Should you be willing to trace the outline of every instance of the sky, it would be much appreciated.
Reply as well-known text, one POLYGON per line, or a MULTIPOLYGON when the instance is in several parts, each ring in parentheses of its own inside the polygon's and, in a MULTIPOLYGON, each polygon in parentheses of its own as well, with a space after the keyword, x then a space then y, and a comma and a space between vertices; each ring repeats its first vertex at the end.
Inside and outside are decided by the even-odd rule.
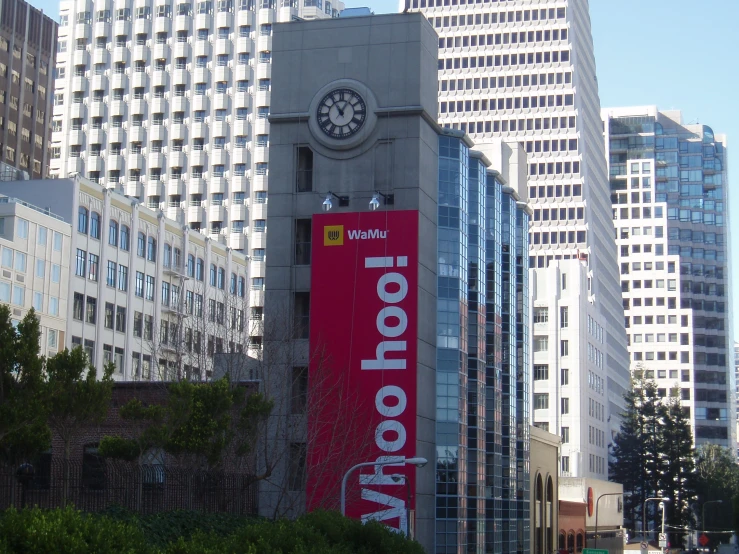
MULTIPOLYGON (((739 166, 739 149, 732 150, 732 140, 739 135, 739 111, 729 100, 738 96, 739 78, 735 56, 739 53, 739 31, 735 26, 739 18, 739 2, 734 0, 590 0, 590 6, 601 107, 655 105, 662 110, 677 109, 682 110, 684 123, 701 123, 710 126, 716 133, 727 134, 729 179, 730 189, 732 169, 739 166)), ((398 0, 345 0, 346 7, 369 6, 376 14, 397 12, 398 0)), ((739 230, 739 194, 729 190, 729 215, 732 233, 739 230)), ((52 17, 58 18, 58 0, 30 0, 52 17)), ((733 313, 737 313, 739 306, 739 267, 735 265, 732 275, 733 313)), ((739 237, 732 244, 731 257, 739 264, 739 237)), ((739 338, 739 320, 734 328, 735 338, 739 338)))

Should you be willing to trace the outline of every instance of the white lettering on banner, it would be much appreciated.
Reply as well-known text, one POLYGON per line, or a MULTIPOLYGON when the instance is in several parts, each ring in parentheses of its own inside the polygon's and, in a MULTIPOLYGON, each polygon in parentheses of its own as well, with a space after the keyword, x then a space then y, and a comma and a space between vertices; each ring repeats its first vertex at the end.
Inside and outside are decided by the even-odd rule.
MULTIPOLYGON (((360 485, 397 485, 398 483, 393 479, 391 475, 385 475, 383 471, 387 468, 389 470, 394 467, 400 467, 404 466, 403 457, 399 456, 379 456, 376 460, 377 463, 398 461, 395 463, 389 463, 386 465, 374 465, 374 473, 370 474, 360 474, 359 479, 360 485)), ((395 472, 391 471, 389 472, 392 474, 395 472)))
POLYGON ((387 230, 383 231, 379 229, 375 229, 367 231, 353 230, 348 230, 348 235, 349 239, 354 240, 380 239, 386 239, 388 231, 387 230))
MULTIPOLYGON (((408 400, 406 393, 399 385, 384 385, 376 392, 375 406, 379 415, 385 418, 377 426, 375 432, 375 441, 378 448, 385 453, 397 453, 406 446, 407 433, 403 424, 397 419, 405 412, 408 400)), ((376 327, 381 337, 393 339, 402 338, 408 327, 408 318, 406 312, 399 304, 407 297, 409 290, 407 279, 399 272, 388 272, 379 276, 376 289, 378 297, 385 305, 376 316, 376 327)), ((361 498, 389 508, 362 515, 362 521, 377 520, 399 519, 399 531, 407 528, 407 516, 405 500, 372 489, 362 488, 361 498)), ((361 370, 404 370, 407 366, 406 358, 385 358, 386 354, 390 352, 406 353, 407 349, 407 340, 380 340, 376 347, 375 359, 361 360, 361 370)), ((366 257, 364 265, 366 269, 382 269, 408 267, 408 256, 394 257, 366 257)), ((369 475, 359 475, 359 484, 366 486, 391 486, 399 484, 383 472, 383 466, 375 466, 374 473, 369 475)), ((349 237, 353 239, 377 238, 363 232, 349 230, 349 237)), ((393 461, 393 456, 379 456, 378 461, 393 461)))
POLYGON ((407 513, 404 501, 396 497, 385 494, 369 489, 362 489, 361 494, 362 499, 370 501, 385 506, 391 506, 389 508, 360 516, 363 523, 372 520, 381 521, 390 519, 399 518, 399 528, 390 528, 396 531, 401 531, 405 532, 407 528, 407 513))

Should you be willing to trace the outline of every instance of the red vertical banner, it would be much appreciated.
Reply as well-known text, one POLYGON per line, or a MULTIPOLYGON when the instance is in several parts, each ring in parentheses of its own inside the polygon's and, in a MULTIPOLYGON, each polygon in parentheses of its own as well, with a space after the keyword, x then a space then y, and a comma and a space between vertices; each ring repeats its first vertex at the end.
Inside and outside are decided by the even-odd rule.
MULTIPOLYGON (((416 453, 416 393, 418 286, 418 211, 379 211, 314 215, 312 228, 309 393, 308 398, 307 509, 338 508, 341 479, 348 469, 357 463, 390 461, 395 457, 413 457, 416 453)), ((415 466, 398 465, 375 465, 355 471, 348 480, 346 499, 346 515, 364 520, 375 519, 399 530, 406 530, 408 513, 412 510, 415 487, 415 466)))

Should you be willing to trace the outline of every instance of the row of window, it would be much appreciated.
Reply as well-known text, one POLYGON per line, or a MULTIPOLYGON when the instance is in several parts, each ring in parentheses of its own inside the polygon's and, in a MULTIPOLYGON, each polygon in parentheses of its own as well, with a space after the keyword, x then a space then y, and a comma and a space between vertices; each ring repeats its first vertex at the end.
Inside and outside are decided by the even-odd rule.
MULTIPOLYGON (((493 11, 481 13, 440 17, 429 17, 429 21, 434 23, 435 28, 467 26, 485 24, 530 22, 562 19, 566 19, 566 7, 508 11, 493 11)), ((431 8, 436 7, 440 8, 465 4, 472 5, 482 3, 476 0, 413 0, 411 8, 431 8)), ((496 0, 483 0, 483 3, 496 3, 496 0)))
POLYGON ((464 35, 456 34, 447 37, 441 36, 439 39, 439 49, 464 48, 481 46, 535 43, 555 41, 563 40, 567 40, 568 32, 567 28, 559 29, 546 29, 542 30, 481 34, 464 35))
POLYGON ((535 245, 576 244, 581 244, 586 242, 586 231, 555 231, 551 232, 535 232, 531 233, 533 239, 531 244, 535 245))
MULTIPOLYGON (((26 293, 26 287, 0 280, 0 302, 11 304, 11 303, 21 307, 25 307, 26 293)), ((59 317, 59 297, 44 294, 43 292, 33 291, 32 306, 37 312, 45 312, 52 316, 59 317)))
POLYGON ((468 77, 462 78, 440 79, 438 88, 440 92, 474 90, 504 89, 506 88, 536 86, 570 84, 572 79, 572 73, 568 71, 522 74, 494 77, 468 77))
MULTIPOLYGON (((573 207, 567 208, 563 207, 561 208, 535 208, 533 211, 533 221, 561 221, 570 222, 584 219, 584 207, 573 207)), ((582 185, 572 185, 572 192, 574 197, 581 196, 582 190, 582 185)), ((569 192, 570 186, 565 184, 565 193, 569 192)), ((563 187, 559 186, 557 188, 561 189, 563 187)))
POLYGON ((439 58, 438 63, 438 71, 457 69, 470 69, 490 67, 500 68, 501 67, 514 67, 526 65, 566 62, 570 62, 570 50, 556 50, 554 51, 519 53, 496 55, 489 55, 439 58))

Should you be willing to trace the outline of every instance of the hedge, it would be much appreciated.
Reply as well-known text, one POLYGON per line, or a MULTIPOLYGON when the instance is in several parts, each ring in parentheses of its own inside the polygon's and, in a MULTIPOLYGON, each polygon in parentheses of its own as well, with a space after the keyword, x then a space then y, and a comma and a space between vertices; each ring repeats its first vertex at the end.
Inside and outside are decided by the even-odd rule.
POLYGON ((114 554, 142 553, 147 554, 424 554, 421 546, 375 522, 365 524, 345 518, 334 512, 313 512, 295 520, 271 520, 242 518, 225 514, 206 514, 183 511, 144 515, 113 509, 101 514, 88 514, 69 507, 55 510, 26 509, 19 511, 12 508, 0 514, 0 554, 46 554, 50 552, 65 554, 109 553, 114 554))

